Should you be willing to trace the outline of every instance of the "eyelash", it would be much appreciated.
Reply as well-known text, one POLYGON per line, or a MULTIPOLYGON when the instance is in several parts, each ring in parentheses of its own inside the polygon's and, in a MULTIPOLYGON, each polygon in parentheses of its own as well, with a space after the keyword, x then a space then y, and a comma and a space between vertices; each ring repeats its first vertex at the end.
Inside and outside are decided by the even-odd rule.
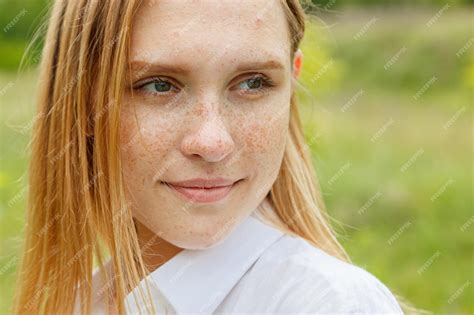
MULTIPOLYGON (((240 82, 236 85, 238 86, 243 83, 253 79, 261 79, 261 87, 257 89, 251 90, 247 90, 251 92, 243 92, 238 94, 249 95, 258 95, 266 93, 268 89, 269 89, 275 86, 275 84, 273 80, 267 76, 261 73, 257 73, 248 78, 240 82)), ((176 89, 173 83, 168 80, 164 79, 161 77, 154 77, 149 79, 142 83, 140 83, 132 89, 137 90, 149 95, 156 96, 165 96, 170 93, 170 91, 162 92, 153 92, 145 91, 143 88, 149 84, 157 82, 166 82, 172 85, 176 89)))

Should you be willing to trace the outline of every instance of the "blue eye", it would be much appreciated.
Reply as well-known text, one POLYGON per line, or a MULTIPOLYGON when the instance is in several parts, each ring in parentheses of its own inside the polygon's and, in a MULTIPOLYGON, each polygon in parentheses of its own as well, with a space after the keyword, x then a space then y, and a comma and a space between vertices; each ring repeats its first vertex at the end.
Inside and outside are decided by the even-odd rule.
MULTIPOLYGON (((153 96, 166 96, 170 93, 180 91, 174 84, 167 80, 163 79, 159 77, 155 77, 148 80, 138 85, 134 89, 153 96)), ((274 86, 273 81, 268 77, 262 74, 257 74, 237 84, 237 88, 241 94, 253 95, 257 94, 261 94, 265 93, 267 89, 274 86)))
POLYGON ((249 94, 263 92, 268 88, 274 86, 273 81, 269 78, 265 76, 259 75, 257 75, 245 80, 237 85, 243 89, 249 91, 243 93, 251 93, 249 94))
POLYGON ((144 90, 145 92, 153 94, 163 94, 170 91, 173 87, 173 86, 170 82, 158 78, 152 80, 154 81, 150 81, 138 87, 139 88, 144 90))
POLYGON ((253 78, 246 80, 239 84, 242 88, 242 84, 246 84, 249 89, 258 89, 262 86, 263 82, 262 82, 261 78, 253 78))

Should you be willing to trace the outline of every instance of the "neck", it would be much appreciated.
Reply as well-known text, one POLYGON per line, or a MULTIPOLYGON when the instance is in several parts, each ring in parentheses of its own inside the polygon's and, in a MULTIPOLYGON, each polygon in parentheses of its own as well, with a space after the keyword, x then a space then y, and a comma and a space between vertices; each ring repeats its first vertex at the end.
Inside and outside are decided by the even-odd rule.
POLYGON ((177 254, 183 250, 183 249, 176 246, 164 240, 137 220, 135 220, 138 238, 145 266, 148 272, 152 272, 171 259, 177 254))

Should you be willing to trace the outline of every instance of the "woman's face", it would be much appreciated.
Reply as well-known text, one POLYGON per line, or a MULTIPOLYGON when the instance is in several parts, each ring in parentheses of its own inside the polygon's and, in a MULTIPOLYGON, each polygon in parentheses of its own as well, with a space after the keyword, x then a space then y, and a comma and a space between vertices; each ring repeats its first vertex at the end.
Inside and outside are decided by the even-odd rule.
POLYGON ((136 16, 133 26, 130 57, 131 70, 130 75, 131 89, 127 90, 121 114, 121 144, 123 172, 134 218, 162 239, 180 248, 201 249, 210 247, 218 243, 260 204, 276 179, 281 164, 288 133, 292 70, 290 56, 290 36, 283 8, 279 1, 160 1, 143 2, 136 16), (194 184, 198 186, 228 186, 209 189, 189 188, 194 183, 178 183, 196 179, 210 180, 223 179, 227 181, 194 184))

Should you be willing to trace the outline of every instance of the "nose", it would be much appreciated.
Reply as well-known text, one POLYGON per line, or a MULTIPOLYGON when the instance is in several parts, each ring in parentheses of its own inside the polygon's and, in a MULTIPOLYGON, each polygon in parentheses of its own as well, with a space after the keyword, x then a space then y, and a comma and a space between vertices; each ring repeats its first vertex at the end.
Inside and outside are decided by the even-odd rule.
POLYGON ((218 162, 224 160, 234 150, 235 144, 224 123, 221 116, 212 112, 204 117, 204 121, 199 126, 197 130, 191 130, 183 139, 181 145, 181 150, 184 155, 189 156, 199 156, 203 159, 209 162, 218 162))

